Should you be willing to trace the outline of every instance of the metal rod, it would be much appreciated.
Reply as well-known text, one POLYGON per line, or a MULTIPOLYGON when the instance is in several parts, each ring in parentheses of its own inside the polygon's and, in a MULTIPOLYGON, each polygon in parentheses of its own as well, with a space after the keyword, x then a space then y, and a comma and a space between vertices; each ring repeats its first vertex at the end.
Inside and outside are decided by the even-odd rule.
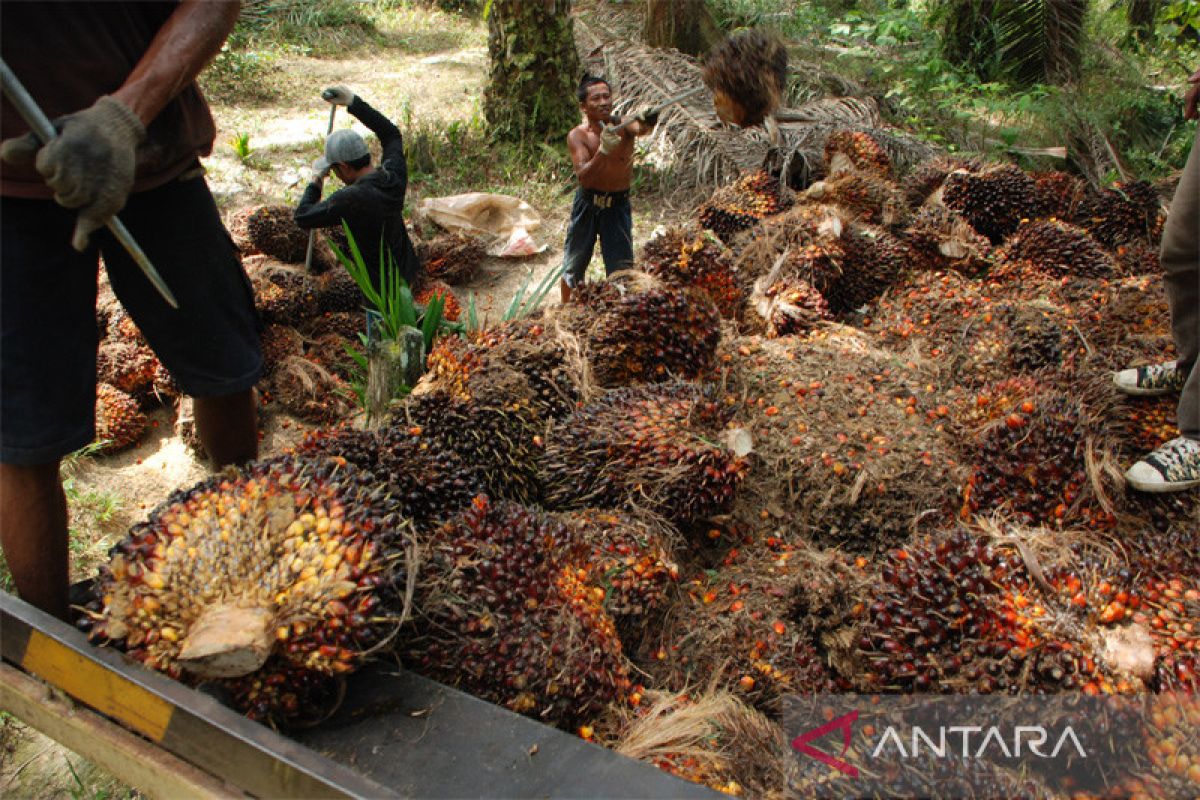
MULTIPOLYGON (((316 229, 311 229, 309 233, 308 241, 305 260, 305 272, 312 272, 312 261, 314 253, 316 229)), ((333 103, 331 106, 327 132, 327 137, 333 132, 334 122, 338 105, 333 103)))
MULTIPOLYGON (((703 91, 706 87, 702 84, 686 91, 667 100, 652 109, 653 113, 660 113, 668 107, 691 97, 703 91)), ((616 126, 615 130, 620 131, 636 120, 634 117, 625 120, 616 126)))
MULTIPOLYGON (((9 98, 35 135, 45 144, 56 138, 57 134, 52 124, 4 61, 0 58, 0 77, 3 91, 9 98)), ((174 309, 180 308, 178 302, 145 253, 122 222, 114 215, 105 225, 126 250, 167 303, 174 309)))

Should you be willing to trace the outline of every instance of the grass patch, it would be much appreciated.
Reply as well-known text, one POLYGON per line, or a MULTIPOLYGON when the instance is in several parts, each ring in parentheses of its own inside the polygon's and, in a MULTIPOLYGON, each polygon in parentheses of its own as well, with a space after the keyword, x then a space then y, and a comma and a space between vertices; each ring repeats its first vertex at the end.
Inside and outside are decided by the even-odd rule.
POLYGON ((90 445, 63 458, 60 472, 67 501, 70 524, 68 533, 72 581, 92 577, 99 565, 107 561, 108 550, 118 537, 124 534, 121 512, 123 508, 123 499, 113 492, 96 490, 80 484, 77 478, 78 471, 96 453, 96 445, 90 445))

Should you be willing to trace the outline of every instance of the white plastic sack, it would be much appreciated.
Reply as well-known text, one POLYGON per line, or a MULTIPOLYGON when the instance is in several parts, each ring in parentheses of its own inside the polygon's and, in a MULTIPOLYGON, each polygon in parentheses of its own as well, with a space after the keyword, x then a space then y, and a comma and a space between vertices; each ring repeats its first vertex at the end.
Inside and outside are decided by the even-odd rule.
POLYGON ((425 198, 418 206, 418 211, 446 230, 489 235, 507 240, 518 227, 529 231, 538 227, 542 221, 536 211, 524 201, 512 196, 478 192, 439 198, 425 198))

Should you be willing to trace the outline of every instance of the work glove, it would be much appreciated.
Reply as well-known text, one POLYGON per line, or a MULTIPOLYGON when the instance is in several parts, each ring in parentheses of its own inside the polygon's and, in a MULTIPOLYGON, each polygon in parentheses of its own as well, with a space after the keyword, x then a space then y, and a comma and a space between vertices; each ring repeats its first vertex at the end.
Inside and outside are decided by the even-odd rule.
POLYGON ((314 160, 311 165, 311 174, 310 181, 319 183, 324 180, 329 174, 332 165, 322 156, 314 160))
POLYGON ((135 113, 114 97, 101 96, 90 108, 58 118, 53 125, 60 135, 44 146, 32 133, 5 141, 0 147, 0 157, 15 165, 34 164, 54 193, 55 200, 64 207, 80 209, 71 245, 81 253, 86 248, 91 233, 105 225, 124 205, 134 182, 137 146, 146 138, 145 128, 135 113))
POLYGON ((606 125, 602 128, 600 140, 601 139, 599 151, 602 155, 607 155, 620 144, 622 138, 620 132, 612 125, 606 125))
POLYGON ((635 118, 640 124, 646 128, 652 128, 657 124, 660 114, 659 110, 652 108, 641 110, 635 118))
POLYGON ((321 92, 321 97, 328 102, 335 105, 348 106, 353 102, 355 95, 349 88, 343 85, 337 85, 328 87, 321 92))

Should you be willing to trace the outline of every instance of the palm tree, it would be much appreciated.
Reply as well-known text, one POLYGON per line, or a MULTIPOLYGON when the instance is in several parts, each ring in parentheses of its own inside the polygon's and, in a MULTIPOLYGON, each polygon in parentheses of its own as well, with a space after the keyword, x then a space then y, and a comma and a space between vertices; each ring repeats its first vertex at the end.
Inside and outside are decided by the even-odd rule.
POLYGON ((1024 85, 1042 82, 1061 84, 1072 82, 1078 75, 1085 32, 1084 23, 1089 7, 1088 0, 940 0, 934 11, 943 22, 943 52, 951 62, 974 69, 984 80, 1007 78, 1024 85))

